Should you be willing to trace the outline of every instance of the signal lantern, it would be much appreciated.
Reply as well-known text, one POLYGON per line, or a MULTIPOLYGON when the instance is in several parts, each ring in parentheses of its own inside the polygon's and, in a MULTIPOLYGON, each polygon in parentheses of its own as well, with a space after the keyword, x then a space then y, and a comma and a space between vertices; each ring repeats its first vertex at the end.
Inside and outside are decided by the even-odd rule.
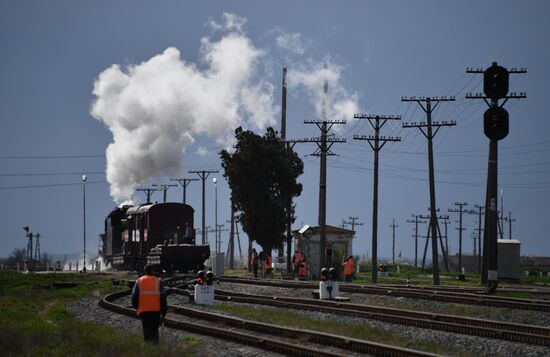
POLYGON ((501 66, 498 66, 496 62, 493 62, 492 66, 486 69, 484 73, 484 92, 486 96, 494 100, 503 98, 507 95, 509 88, 509 73, 507 69, 501 66))
POLYGON ((484 132, 486 136, 490 139, 496 140, 500 140, 504 138, 508 135, 509 131, 509 117, 508 112, 504 109, 500 107, 490 107, 484 114, 484 132))

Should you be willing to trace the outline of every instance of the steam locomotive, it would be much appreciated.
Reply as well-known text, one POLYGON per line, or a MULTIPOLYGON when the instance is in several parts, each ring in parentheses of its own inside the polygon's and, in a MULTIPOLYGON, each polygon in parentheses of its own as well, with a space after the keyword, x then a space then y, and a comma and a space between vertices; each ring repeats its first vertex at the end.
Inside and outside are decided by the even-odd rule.
POLYGON ((105 232, 99 235, 103 243, 101 253, 106 265, 118 270, 141 270, 147 263, 153 265, 157 271, 163 271, 170 273, 177 271, 182 272, 197 271, 203 269, 205 260, 209 258, 210 252, 209 245, 195 245, 195 231, 193 227, 193 218, 194 210, 191 206, 180 203, 170 202, 168 203, 148 203, 137 206, 126 205, 116 208, 108 214, 105 220, 105 232))

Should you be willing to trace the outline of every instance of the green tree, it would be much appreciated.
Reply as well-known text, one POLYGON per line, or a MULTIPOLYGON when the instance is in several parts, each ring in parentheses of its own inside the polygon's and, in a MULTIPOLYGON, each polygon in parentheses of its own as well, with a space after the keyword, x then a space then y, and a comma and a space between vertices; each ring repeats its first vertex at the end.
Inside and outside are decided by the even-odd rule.
POLYGON ((293 223, 294 220, 294 205, 290 204, 293 198, 301 194, 302 186, 296 179, 303 173, 303 162, 292 149, 283 144, 272 128, 268 128, 264 136, 260 136, 250 131, 245 131, 240 127, 235 130, 236 145, 233 154, 223 149, 220 153, 224 175, 228 182, 231 189, 232 199, 244 230, 252 241, 256 241, 266 253, 271 253, 272 249, 282 247, 287 219, 289 213, 293 223))

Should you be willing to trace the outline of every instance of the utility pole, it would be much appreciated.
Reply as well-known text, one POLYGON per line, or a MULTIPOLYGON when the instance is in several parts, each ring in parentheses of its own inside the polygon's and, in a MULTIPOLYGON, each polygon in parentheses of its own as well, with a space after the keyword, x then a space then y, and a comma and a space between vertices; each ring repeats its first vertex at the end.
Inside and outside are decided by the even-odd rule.
MULTIPOLYGON (((287 273, 291 273, 292 247, 292 201, 290 196, 284 197, 286 201, 287 216, 286 219, 286 259, 287 273)), ((286 138, 286 108, 287 84, 286 80, 287 68, 283 68, 282 85, 282 94, 281 99, 282 103, 281 110, 281 138, 288 152, 290 148, 290 143, 285 142, 286 138)), ((279 258, 282 258, 284 255, 284 251, 282 248, 279 252, 279 258)))
MULTIPOLYGON (((326 179, 327 173, 327 156, 335 155, 330 150, 334 143, 345 143, 346 139, 329 138, 328 133, 334 124, 345 124, 347 120, 327 120, 327 105, 328 81, 325 79, 323 89, 324 95, 322 113, 322 120, 304 120, 304 124, 313 124, 317 126, 321 132, 321 136, 316 138, 296 139, 285 140, 285 142, 292 143, 317 143, 318 149, 312 155, 320 157, 320 171, 319 194, 319 207, 318 222, 320 229, 320 264, 319 271, 314 273, 320 274, 320 269, 326 266, 326 197, 327 183, 326 179)), ((327 69, 327 64, 324 68, 327 69)))
POLYGON ((486 70, 480 69, 467 68, 466 73, 484 73, 484 95, 478 94, 466 93, 466 99, 483 99, 489 108, 483 115, 484 133, 490 139, 489 148, 485 214, 484 247, 482 265, 481 283, 487 285, 487 290, 490 295, 496 292, 498 277, 498 259, 497 252, 498 242, 497 237, 498 215, 498 141, 505 138, 509 131, 509 113, 502 107, 510 99, 519 99, 526 98, 526 93, 513 93, 508 94, 510 73, 527 73, 526 68, 508 70, 494 62, 486 70), (499 105, 499 99, 505 100, 499 105))
POLYGON ((229 267, 230 269, 234 269, 234 235, 235 229, 234 231, 235 225, 235 210, 233 202, 233 200, 230 200, 231 204, 231 217, 230 221, 225 221, 230 224, 230 235, 229 239, 227 253, 228 251, 229 261, 229 267))
POLYGON ((29 231, 29 227, 24 225, 23 229, 25 230, 27 239, 28 239, 27 246, 26 262, 27 266, 27 270, 31 270, 32 265, 33 253, 33 246, 32 241, 33 237, 33 233, 29 231))
POLYGON ((455 126, 456 122, 452 121, 432 122, 432 113, 440 102, 454 101, 455 97, 403 97, 401 100, 405 102, 417 102, 427 115, 427 122, 415 123, 403 123, 403 128, 409 128, 414 127, 419 128, 422 133, 428 140, 429 179, 430 203, 430 224, 432 240, 432 253, 433 275, 433 285, 440 285, 438 259, 437 234, 439 227, 436 215, 435 181, 434 172, 433 145, 433 139, 441 127, 446 126, 455 126), (433 133, 433 127, 437 128, 433 133), (426 105, 424 108, 423 101, 426 105), (427 130, 423 131, 425 127, 427 130))
POLYGON ((135 191, 140 191, 145 193, 147 198, 146 203, 151 203, 151 198, 152 194, 156 191, 158 191, 158 189, 154 188, 140 188, 135 191))
POLYGON ((36 233, 35 238, 36 236, 36 243, 35 256, 34 260, 37 262, 41 261, 40 260, 40 254, 41 256, 40 249, 40 237, 41 237, 40 233, 36 233))
POLYGON ((478 273, 481 274, 482 272, 482 250, 481 246, 482 242, 482 238, 481 233, 483 230, 481 226, 482 222, 481 218, 485 211, 485 207, 476 204, 474 207, 478 209, 478 228, 476 229, 478 236, 478 242, 477 240, 478 246, 478 273))
POLYGON ((412 216, 415 220, 411 220, 407 219, 406 222, 409 223, 415 223, 415 228, 413 237, 415 238, 415 267, 419 266, 418 265, 417 261, 418 245, 418 224, 424 224, 428 222, 420 219, 421 215, 415 215, 413 214, 412 216))
MULTIPOLYGON (((242 263, 242 259, 243 261, 242 251, 240 243, 240 239, 238 229, 237 221, 235 218, 234 206, 232 209, 232 219, 225 223, 230 223, 231 227, 230 232, 230 239, 228 243, 228 247, 227 251, 230 252, 229 255, 230 256, 229 261, 230 268, 233 269, 234 261, 234 254, 235 236, 236 234, 240 259, 242 263)), ((227 256, 226 259, 227 262, 227 256)))
POLYGON ((166 203, 167 201, 167 192, 170 187, 177 187, 177 185, 175 184, 154 184, 151 186, 155 187, 159 187, 158 191, 163 191, 163 202, 166 203))
POLYGON ((456 209, 448 209, 448 212, 453 213, 459 213, 459 227, 455 228, 459 231, 459 243, 458 266, 458 271, 462 276, 462 266, 463 268, 462 259, 462 232, 466 229, 464 228, 463 227, 463 218, 462 220, 463 213, 475 213, 475 211, 471 210, 464 210, 464 207, 468 205, 466 202, 455 202, 454 204, 460 208, 456 209))
POLYGON ((512 240, 512 223, 516 221, 516 219, 512 219, 511 216, 511 212, 509 212, 509 216, 504 219, 509 223, 509 240, 512 240))
POLYGON ((343 226, 345 225, 349 225, 351 224, 352 229, 350 230, 355 231, 354 227, 357 225, 357 226, 361 226, 364 224, 362 223, 356 223, 354 222, 360 218, 358 217, 354 217, 350 216, 347 218, 349 218, 351 222, 343 220, 343 226))
POLYGON ((388 120, 401 120, 401 116, 389 115, 375 115, 355 114, 354 119, 367 119, 374 130, 374 136, 361 136, 355 135, 353 140, 367 140, 374 153, 373 203, 372 224, 372 248, 371 271, 371 279, 373 284, 377 283, 378 272, 377 265, 377 257, 378 207, 378 178, 379 152, 387 142, 397 142, 402 139, 399 137, 390 137, 380 136, 380 130, 388 120))
POLYGON ((170 181, 175 181, 179 183, 182 187, 183 195, 183 203, 186 204, 186 190, 188 185, 193 181, 198 181, 198 179, 196 178, 171 178, 170 181))
POLYGON ((501 196, 500 202, 501 206, 500 215, 500 222, 501 220, 500 229, 500 239, 504 240, 504 219, 503 200, 503 191, 501 188, 500 193, 500 198, 501 196))
MULTIPOLYGON (((448 260, 448 254, 449 250, 448 245, 448 226, 449 216, 445 216, 441 219, 443 219, 444 225, 444 237, 443 235, 445 242, 445 250, 447 258, 447 262, 448 260)), ((449 272, 449 268, 447 266, 447 272, 449 272)))
POLYGON ((392 237, 392 264, 395 264, 395 228, 399 226, 395 224, 395 219, 393 219, 393 221, 392 225, 389 226, 392 227, 393 234, 392 237))
POLYGON ((217 224, 216 227, 215 232, 214 230, 216 237, 216 249, 217 253, 221 253, 222 244, 221 239, 221 232, 225 232, 229 231, 228 229, 224 228, 226 226, 223 224, 217 224))
POLYGON ((217 173, 220 171, 216 170, 196 170, 192 171, 189 171, 189 173, 196 173, 202 181, 202 226, 201 224, 202 244, 206 244, 206 235, 205 212, 205 182, 208 177, 211 173, 217 173))
POLYGON ((476 257, 477 255, 477 242, 478 236, 474 233, 472 231, 472 238, 470 238, 474 240, 473 251, 473 257, 476 257))
MULTIPOLYGON (((436 218, 437 230, 438 236, 434 237, 432 236, 433 232, 432 226, 432 222, 430 221, 431 215, 427 216, 419 215, 419 218, 422 219, 428 220, 429 223, 428 230, 426 237, 426 243, 424 249, 422 265, 422 272, 424 271, 428 245, 430 238, 432 238, 432 241, 438 239, 440 243, 443 257, 445 263, 446 271, 449 272, 448 257, 448 247, 443 248, 443 243, 442 239, 443 237, 440 230, 438 222, 440 220, 444 220, 445 226, 445 239, 447 239, 447 221, 450 217, 447 215, 437 215, 436 218)), ((436 209, 436 213, 440 210, 436 209)))
POLYGON ((202 235, 205 236, 205 243, 203 244, 209 244, 208 235, 208 233, 211 233, 216 231, 210 227, 212 226, 205 226, 205 230, 199 229, 201 230, 197 230, 197 233, 202 235))

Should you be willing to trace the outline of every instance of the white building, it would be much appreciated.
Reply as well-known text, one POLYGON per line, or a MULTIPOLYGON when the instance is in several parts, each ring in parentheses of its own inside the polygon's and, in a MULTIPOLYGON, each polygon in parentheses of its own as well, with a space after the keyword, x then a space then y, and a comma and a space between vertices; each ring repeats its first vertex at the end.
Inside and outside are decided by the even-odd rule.
MULTIPOLYGON (((304 255, 308 264, 310 273, 312 278, 318 278, 321 269, 320 264, 320 226, 312 227, 306 225, 297 231, 293 231, 294 245, 294 252, 299 251, 304 255)), ((334 267, 340 270, 344 258, 353 255, 352 245, 352 241, 356 231, 333 226, 326 225, 326 244, 327 268, 334 267)))

